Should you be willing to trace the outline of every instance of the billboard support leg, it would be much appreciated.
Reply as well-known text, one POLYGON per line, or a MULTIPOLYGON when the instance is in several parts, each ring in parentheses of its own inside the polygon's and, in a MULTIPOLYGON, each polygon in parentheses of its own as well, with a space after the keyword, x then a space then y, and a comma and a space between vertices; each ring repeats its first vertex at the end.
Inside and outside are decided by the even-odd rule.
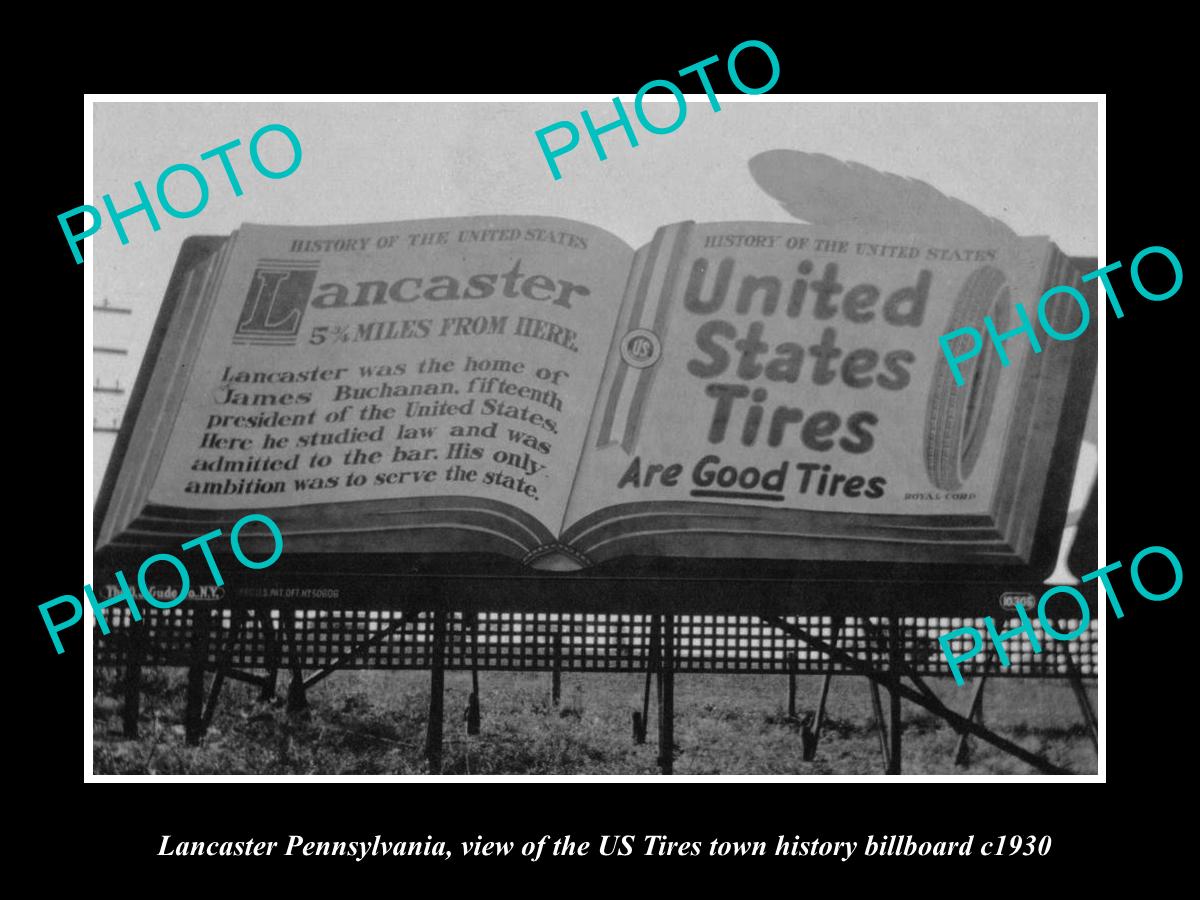
POLYGON ((472 692, 468 699, 468 706, 466 712, 467 735, 476 736, 480 733, 481 721, 481 715, 479 699, 478 672, 473 666, 472 671, 472 692))
POLYGON ((662 616, 659 693, 659 764, 663 775, 673 774, 674 744, 674 618, 671 614, 662 616))
POLYGON ((131 623, 128 633, 128 653, 124 683, 123 733, 126 738, 137 739, 138 733, 140 706, 141 671, 146 649, 145 631, 147 623, 144 618, 142 622, 131 623))
MULTIPOLYGON (((885 772, 889 772, 891 767, 890 756, 890 745, 882 707, 879 681, 872 679, 868 679, 868 687, 871 699, 873 713, 882 756, 884 762, 885 772)), ((867 659, 868 665, 874 665, 875 654, 877 650, 882 653, 883 647, 878 635, 872 632, 870 628, 871 623, 865 618, 860 620, 862 627, 875 642, 876 646, 872 647, 868 642, 867 659)))
MULTIPOLYGON (((823 677, 822 685, 817 709, 813 717, 811 726, 807 722, 803 725, 801 733, 802 745, 802 757, 806 762, 814 759, 824 721, 828 696, 833 676, 833 663, 830 659, 823 677)), ((842 617, 835 617, 832 622, 830 644, 836 648, 840 632, 844 621, 842 617)))
POLYGON ((552 703, 556 708, 561 704, 561 624, 556 624, 552 656, 551 699, 552 703))
POLYGON ((266 609, 256 610, 256 619, 263 638, 267 671, 262 684, 258 700, 264 703, 271 703, 275 702, 278 680, 278 671, 280 664, 280 645, 270 610, 266 609))
POLYGON ((281 611, 281 625, 284 630, 288 646, 291 677, 287 694, 286 711, 290 714, 300 712, 308 708, 308 703, 303 676, 301 647, 297 638, 299 610, 281 611))
POLYGON ((185 741, 188 746, 197 746, 204 734, 203 714, 205 669, 207 661, 211 610, 208 606, 198 605, 193 613, 191 643, 191 657, 188 675, 185 720, 185 741))
MULTIPOLYGON (((236 649, 245 638, 250 619, 247 609, 235 607, 232 611, 230 626, 227 632, 222 629, 213 669, 213 678, 205 697, 205 674, 208 668, 208 653, 212 644, 213 608, 200 606, 194 615, 190 643, 190 662, 187 687, 185 718, 185 740, 188 745, 196 746, 211 725, 225 681, 229 679, 259 686, 261 698, 274 696, 276 668, 270 668, 265 676, 236 670, 232 665, 236 649)), ((289 693, 289 713, 306 707, 303 690, 306 685, 299 679, 298 662, 293 664, 293 681, 289 693), (293 699, 298 695, 301 705, 293 707, 293 699)), ((273 637, 268 640, 268 665, 277 667, 279 649, 273 637)), ((299 661, 299 651, 291 635, 292 653, 299 661)), ((264 628, 264 635, 273 633, 264 628)), ((144 654, 144 648, 138 652, 144 654)))
POLYGON ((466 720, 467 734, 471 736, 479 735, 481 720, 479 694, 478 663, 478 612, 472 618, 472 644, 471 671, 472 691, 468 699, 468 704, 466 712, 466 720))
POLYGON ((217 655, 216 666, 207 701, 202 718, 203 727, 206 731, 211 724, 215 710, 227 673, 231 668, 234 650, 241 638, 246 619, 245 610, 235 609, 232 614, 230 629, 221 644, 217 655))
POLYGON ((789 720, 794 723, 797 719, 796 706, 798 657, 796 651, 787 652, 788 684, 788 711, 787 715, 789 720))
POLYGON ((660 656, 660 617, 656 615, 651 618, 651 628, 647 653, 646 673, 645 677, 642 709, 640 715, 636 710, 633 715, 633 726, 635 743, 644 745, 647 734, 652 680, 656 682, 660 656))
MULTIPOLYGON (((987 679, 987 675, 979 675, 975 683, 968 713, 968 720, 982 722, 983 702, 984 690, 987 679)), ((962 730, 956 747, 954 761, 956 766, 964 767, 970 764, 970 745, 968 732, 962 730)))
POLYGON ((887 774, 900 775, 902 770, 902 716, 900 688, 904 659, 903 634, 899 617, 895 616, 890 618, 888 643, 890 686, 890 729, 891 746, 887 774))
POLYGON ((431 774, 440 774, 442 767, 444 681, 444 659, 446 616, 445 610, 439 609, 433 613, 433 624, 429 716, 427 727, 426 756, 431 774))

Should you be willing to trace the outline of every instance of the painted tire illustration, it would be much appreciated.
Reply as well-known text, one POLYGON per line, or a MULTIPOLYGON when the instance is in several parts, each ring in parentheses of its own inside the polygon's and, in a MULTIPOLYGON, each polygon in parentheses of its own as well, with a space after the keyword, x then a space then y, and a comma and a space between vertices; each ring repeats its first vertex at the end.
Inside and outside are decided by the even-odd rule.
MULTIPOLYGON (((949 491, 961 488, 970 475, 981 453, 996 394, 996 388, 1001 367, 998 355, 985 345, 978 355, 959 364, 964 384, 958 387, 949 365, 938 362, 927 410, 925 440, 925 464, 931 482, 939 489, 949 491)), ((990 315, 998 330, 1006 330, 1011 309, 1009 289, 1003 272, 993 266, 983 266, 968 276, 958 295, 944 333, 968 326, 976 327, 986 341, 982 318, 990 315)), ((956 355, 970 347, 968 334, 951 340, 950 348, 956 355)))

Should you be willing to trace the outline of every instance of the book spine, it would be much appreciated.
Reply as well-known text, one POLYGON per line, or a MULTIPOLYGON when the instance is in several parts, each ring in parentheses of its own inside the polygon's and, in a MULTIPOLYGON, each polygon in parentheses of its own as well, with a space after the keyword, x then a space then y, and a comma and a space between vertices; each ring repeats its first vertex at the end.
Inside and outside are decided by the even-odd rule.
POLYGON ((525 555, 521 561, 523 565, 529 566, 538 560, 556 553, 561 554, 571 559, 581 567, 586 568, 594 565, 594 561, 585 554, 563 543, 555 541, 536 548, 525 555))
POLYGON ((628 316, 619 332, 618 344, 620 360, 607 396, 602 402, 603 416, 597 447, 619 444, 628 455, 636 444, 642 417, 652 389, 656 368, 667 331, 672 298, 694 223, 684 222, 659 229, 649 249, 649 255, 628 316))

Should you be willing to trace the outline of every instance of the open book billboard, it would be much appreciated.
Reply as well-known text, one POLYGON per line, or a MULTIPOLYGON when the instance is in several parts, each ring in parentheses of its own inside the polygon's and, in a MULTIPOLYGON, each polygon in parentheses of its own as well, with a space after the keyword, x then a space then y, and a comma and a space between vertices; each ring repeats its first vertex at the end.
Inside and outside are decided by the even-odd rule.
MULTIPOLYGON (((990 317, 1003 328, 1016 302, 1036 301, 1049 286, 1080 283, 1078 269, 1046 238, 1016 238, 967 247, 948 237, 775 223, 674 223, 636 250, 603 230, 562 218, 500 216, 313 228, 245 226, 226 239, 194 239, 184 246, 97 508, 97 550, 117 554, 180 542, 247 512, 267 512, 284 531, 286 555, 315 570, 480 574, 545 569, 615 575, 694 574, 854 578, 956 576, 1024 580, 1047 576, 1057 551, 1094 372, 1094 338, 1048 343, 1035 355, 1026 340, 1010 341, 1008 368, 986 353, 965 365, 966 383, 957 387, 936 341, 945 332, 990 317)), ((1069 297, 1047 309, 1060 332, 1070 332, 1080 311, 1069 297)))

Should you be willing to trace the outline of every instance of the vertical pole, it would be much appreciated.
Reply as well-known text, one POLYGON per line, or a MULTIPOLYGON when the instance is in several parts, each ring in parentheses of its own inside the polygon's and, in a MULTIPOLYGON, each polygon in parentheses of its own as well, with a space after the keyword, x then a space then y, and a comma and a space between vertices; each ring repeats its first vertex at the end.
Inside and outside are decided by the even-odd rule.
POLYGON ((140 710, 141 669, 145 655, 147 619, 137 623, 131 623, 128 629, 128 652, 124 685, 123 731, 125 738, 137 739, 138 733, 140 710))
POLYGON ((890 697, 890 734, 891 744, 887 774, 900 775, 902 767, 901 756, 902 736, 900 681, 903 664, 903 638, 899 617, 893 616, 890 620, 888 645, 889 655, 890 697))
POLYGON ((197 605, 193 614, 190 655, 191 655, 187 686, 185 721, 185 740, 187 745, 192 746, 198 745, 204 733, 203 717, 205 665, 207 661, 211 612, 209 606, 197 605))
MULTIPOLYGON (((815 736, 819 737, 825 715, 827 701, 833 675, 833 661, 831 658, 824 677, 813 728, 815 736)), ((833 619, 830 642, 833 647, 837 647, 840 632, 843 622, 841 617, 833 619)))
MULTIPOLYGON (((823 677, 822 686, 817 709, 813 719, 811 729, 806 729, 801 733, 802 741, 803 759, 810 762, 814 759, 824 722, 828 696, 833 676, 834 661, 830 659, 823 677)), ((837 648, 839 636, 843 621, 842 617, 837 617, 832 620, 830 643, 832 647, 837 648)))
POLYGON ((644 697, 643 714, 643 735, 647 734, 649 723, 649 712, 651 704, 650 677, 652 673, 654 686, 653 701, 657 706, 661 699, 660 677, 662 662, 661 627, 661 617, 655 614, 651 619, 650 646, 651 653, 647 675, 646 690, 644 697))
POLYGON ((472 655, 471 668, 472 690, 468 703, 467 716, 467 735, 478 735, 480 731, 480 711, 478 669, 478 628, 479 614, 476 613, 473 620, 472 633, 472 655))
POLYGON ((795 720, 797 716, 796 711, 797 679, 798 655, 794 650, 787 654, 788 676, 788 716, 790 720, 795 720))
POLYGON ((674 623, 672 615, 666 615, 662 617, 661 638, 661 653, 659 709, 659 764, 663 775, 673 775, 674 742, 674 623))
POLYGON ((556 622, 552 655, 552 689, 551 694, 552 704, 556 707, 560 705, 561 696, 561 624, 556 622))
POLYGON ((211 724, 217 703, 226 677, 226 673, 232 666, 233 655, 246 620, 246 613, 244 609, 236 609, 232 612, 230 630, 219 647, 214 674, 209 692, 208 701, 203 713, 203 725, 206 730, 211 724))
POLYGON ((646 672, 644 687, 643 704, 641 713, 634 712, 635 742, 642 745, 645 741, 648 729, 648 717, 650 705, 651 684, 652 680, 656 680, 659 667, 660 652, 659 631, 659 617, 654 615, 651 619, 651 627, 647 651, 646 672))
POLYGON ((887 730, 884 720, 879 685, 874 681, 869 681, 872 703, 882 754, 885 764, 885 772, 890 772, 890 748, 887 730))
POLYGON ((264 647, 264 661, 267 671, 258 698, 260 702, 268 703, 275 700, 277 687, 278 671, 280 664, 280 647, 270 609, 261 609, 256 611, 256 616, 263 639, 264 647))
MULTIPOLYGON (((979 675, 975 684, 967 717, 969 721, 982 720, 982 709, 984 688, 987 680, 987 675, 979 675)), ((970 758, 969 732, 963 731, 960 736, 955 753, 955 765, 960 766, 965 766, 969 764, 970 758)))
POLYGON ((432 615, 432 628, 431 671, 429 717, 427 728, 426 756, 431 774, 440 774, 442 766, 444 679, 444 656, 446 617, 445 611, 439 608, 432 615))
MULTIPOLYGON (((408 626, 410 621, 410 615, 407 611, 400 614, 402 618, 398 631, 398 637, 393 641, 396 652, 396 657, 399 661, 399 667, 405 668, 406 654, 408 647, 406 641, 408 626)), ((415 619, 417 615, 413 614, 411 619, 415 619)))
POLYGON ((663 633, 664 627, 664 616, 654 616, 654 635, 656 651, 655 658, 655 700, 658 711, 658 716, 661 724, 662 695, 663 691, 662 681, 665 660, 664 655, 663 633))
POLYGON ((286 708, 287 713, 297 713, 307 709, 308 705, 303 679, 303 662, 300 642, 298 638, 300 615, 299 609, 281 610, 281 624, 286 623, 288 642, 290 677, 286 708))
MULTIPOLYGON (((890 747, 888 738, 887 727, 884 721, 879 685, 875 680, 867 679, 871 696, 872 706, 880 742, 881 750, 885 765, 885 772, 890 771, 890 747)), ((876 648, 872 646, 872 638, 868 631, 867 636, 867 663, 874 668, 877 649, 882 655, 882 647, 876 648)), ((866 629, 860 624, 860 628, 866 629)))
POLYGON ((477 672, 474 668, 472 671, 472 692, 469 698, 467 716, 467 734, 474 736, 480 734, 481 716, 479 698, 478 677, 477 672))

